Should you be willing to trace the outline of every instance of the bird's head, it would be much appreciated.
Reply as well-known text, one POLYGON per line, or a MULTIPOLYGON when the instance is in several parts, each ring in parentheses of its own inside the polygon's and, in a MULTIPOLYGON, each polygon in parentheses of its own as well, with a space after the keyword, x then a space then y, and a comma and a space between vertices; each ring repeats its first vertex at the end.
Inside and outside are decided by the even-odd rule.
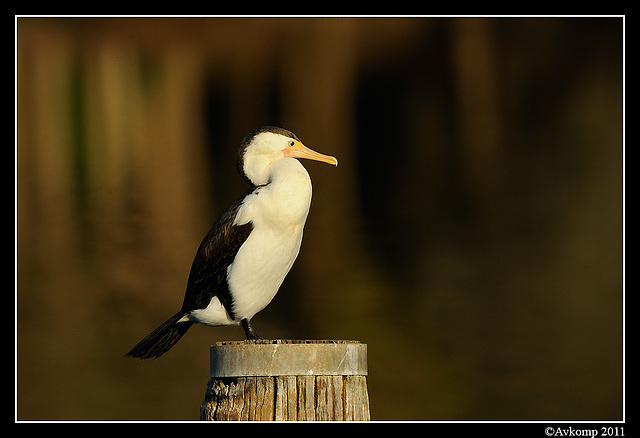
POLYGON ((316 152, 305 146, 293 133, 282 128, 269 126, 260 129, 248 135, 243 141, 238 152, 238 169, 241 175, 252 185, 257 186, 269 183, 270 167, 278 160, 285 158, 303 158, 328 163, 337 167, 337 158, 316 152))

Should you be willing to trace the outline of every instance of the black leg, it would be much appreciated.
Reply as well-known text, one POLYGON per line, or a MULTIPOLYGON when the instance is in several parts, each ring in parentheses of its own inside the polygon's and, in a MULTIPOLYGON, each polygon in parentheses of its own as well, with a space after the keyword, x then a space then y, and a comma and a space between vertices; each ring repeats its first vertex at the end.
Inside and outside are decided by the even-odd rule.
POLYGON ((260 339, 264 339, 255 333, 251 326, 249 322, 245 317, 241 321, 242 326, 245 332, 247 339, 252 340, 260 339))

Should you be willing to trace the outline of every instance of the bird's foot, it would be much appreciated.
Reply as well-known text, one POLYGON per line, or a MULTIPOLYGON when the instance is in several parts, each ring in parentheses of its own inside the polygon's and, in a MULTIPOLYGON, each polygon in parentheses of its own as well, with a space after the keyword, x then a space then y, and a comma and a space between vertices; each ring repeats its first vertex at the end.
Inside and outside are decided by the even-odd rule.
POLYGON ((241 323, 243 328, 245 332, 245 334, 248 340, 260 340, 265 339, 256 333, 255 332, 246 318, 241 320, 241 323))

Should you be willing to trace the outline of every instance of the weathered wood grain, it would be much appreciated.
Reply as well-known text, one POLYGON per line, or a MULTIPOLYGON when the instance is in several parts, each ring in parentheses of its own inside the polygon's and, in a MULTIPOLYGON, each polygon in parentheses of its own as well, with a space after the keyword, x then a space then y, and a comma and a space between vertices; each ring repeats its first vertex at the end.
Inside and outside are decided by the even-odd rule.
MULTIPOLYGON (((212 376, 208 383, 204 401, 201 407, 201 419, 212 421, 370 421, 366 373, 341 375, 336 371, 327 373, 327 364, 318 364, 314 362, 329 357, 329 361, 334 361, 334 356, 325 355, 327 342, 355 342, 349 341, 297 341, 296 344, 304 343, 310 346, 305 351, 307 363, 301 365, 299 357, 286 352, 280 357, 295 360, 294 368, 299 369, 322 370, 322 374, 290 375, 245 376, 219 377, 218 373, 226 374, 229 370, 212 370, 212 376), (321 344, 326 347, 316 347, 321 344)), ((242 359, 251 358, 251 341, 242 342, 242 359)), ((261 369, 287 369, 286 364, 266 365, 260 363, 257 367, 261 369)), ((352 368, 336 361, 336 368, 352 374, 352 368)), ((227 363, 235 370, 238 366, 232 357, 227 363)), ((353 362, 366 361, 366 349, 354 350, 360 354, 364 350, 365 357, 353 362)), ((258 356, 264 354, 264 350, 256 349, 258 356)), ((352 361, 354 357, 345 357, 352 361)))

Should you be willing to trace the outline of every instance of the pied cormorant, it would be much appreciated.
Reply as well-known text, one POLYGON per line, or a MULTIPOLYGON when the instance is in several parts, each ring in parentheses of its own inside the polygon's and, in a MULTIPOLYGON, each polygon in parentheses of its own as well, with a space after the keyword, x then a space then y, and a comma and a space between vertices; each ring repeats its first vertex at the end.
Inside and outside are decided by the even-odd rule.
POLYGON ((318 153, 304 146, 293 133, 278 127, 264 127, 248 135, 242 142, 238 152, 238 170, 252 188, 226 210, 207 233, 196 252, 189 275, 183 304, 180 310, 131 349, 126 355, 139 358, 159 357, 173 347, 194 323, 215 326, 241 324, 248 339, 260 339, 250 325, 251 318, 267 306, 274 297, 298 255, 303 235, 303 228, 309 211, 312 194, 311 180, 306 170, 297 159, 302 158, 324 162, 336 166, 336 158, 318 153))

